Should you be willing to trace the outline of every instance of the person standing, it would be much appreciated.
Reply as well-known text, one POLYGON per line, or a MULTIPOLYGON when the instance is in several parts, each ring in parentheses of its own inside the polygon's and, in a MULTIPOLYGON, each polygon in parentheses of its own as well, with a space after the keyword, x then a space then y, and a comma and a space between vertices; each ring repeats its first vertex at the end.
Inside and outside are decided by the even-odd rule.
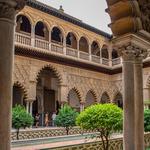
POLYGON ((49 123, 49 118, 48 114, 49 116, 48 111, 45 115, 45 126, 48 127, 49 123))
POLYGON ((37 129, 39 125, 40 115, 37 113, 35 117, 35 123, 37 129))
POLYGON ((56 112, 54 111, 52 115, 52 125, 54 128, 55 124, 56 112))

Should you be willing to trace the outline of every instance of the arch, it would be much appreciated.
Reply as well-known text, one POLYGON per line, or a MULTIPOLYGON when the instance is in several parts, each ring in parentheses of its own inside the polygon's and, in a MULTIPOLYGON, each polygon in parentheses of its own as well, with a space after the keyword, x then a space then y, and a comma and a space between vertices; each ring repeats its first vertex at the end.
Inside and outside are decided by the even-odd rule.
POLYGON ((119 57, 118 54, 118 53, 114 48, 112 51, 112 59, 115 59, 119 57))
POLYGON ((66 43, 67 47, 70 47, 74 49, 77 49, 77 39, 75 34, 71 32, 70 31, 67 35, 66 39, 66 43))
POLYGON ((89 53, 89 44, 87 38, 86 38, 82 36, 79 41, 79 50, 83 52, 89 53))
POLYGON ((101 97, 100 103, 104 104, 105 103, 109 103, 110 102, 110 98, 107 92, 104 92, 101 97))
POLYGON ((59 27, 55 26, 54 26, 51 31, 51 41, 58 44, 62 45, 63 44, 63 40, 64 36, 63 33, 59 27))
POLYGON ((80 107, 81 97, 80 92, 75 88, 73 88, 69 91, 68 96, 68 102, 71 107, 75 109, 79 112, 80 112, 80 107))
POLYGON ((99 42, 93 41, 91 45, 91 51, 92 55, 100 56, 100 47, 98 43, 99 42))
POLYGON ((50 64, 46 65, 45 65, 37 72, 36 77, 36 81, 38 81, 39 76, 43 70, 47 68, 48 69, 52 71, 58 79, 59 84, 61 84, 63 80, 62 81, 62 76, 58 70, 53 66, 50 64))
MULTIPOLYGON (((57 112, 58 112, 59 107, 58 106, 60 98, 61 87, 60 85, 62 80, 60 75, 54 67, 50 65, 46 65, 38 72, 37 76, 36 93, 36 101, 34 101, 33 108, 33 114, 34 116, 37 112, 38 113, 42 116, 44 116, 45 113, 48 113, 49 115, 49 121, 50 119, 49 125, 53 124, 51 118, 54 111, 57 112)), ((44 125, 44 119, 43 117, 39 125, 44 125)))
POLYGON ((121 93, 119 92, 117 92, 114 97, 113 102, 114 103, 118 106, 118 107, 123 108, 123 98, 121 93))
POLYGON ((13 107, 17 104, 20 105, 24 105, 25 107, 25 101, 27 98, 27 91, 23 85, 19 82, 18 81, 14 83, 13 88, 13 105, 12 103, 13 107))
POLYGON ((21 14, 17 16, 17 21, 16 19, 17 24, 16 28, 16 32, 22 32, 26 33, 31 34, 31 23, 27 16, 23 15, 22 16, 21 14))
POLYGON ((108 46, 107 45, 103 45, 102 49, 101 50, 101 54, 102 58, 109 59, 108 46))
POLYGON ((96 93, 92 90, 89 90, 86 95, 86 100, 85 107, 87 107, 93 104, 97 101, 96 93))
POLYGON ((47 25, 41 21, 38 21, 35 26, 35 34, 36 38, 43 38, 48 41, 49 41, 49 31, 47 25))

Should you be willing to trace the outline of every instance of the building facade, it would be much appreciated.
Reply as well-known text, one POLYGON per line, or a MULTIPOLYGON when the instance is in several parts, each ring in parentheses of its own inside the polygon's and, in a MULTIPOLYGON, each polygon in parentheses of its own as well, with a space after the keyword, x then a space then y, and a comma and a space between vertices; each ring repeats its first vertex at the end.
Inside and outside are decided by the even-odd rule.
MULTIPOLYGON (((16 20, 15 47, 15 62, 13 75, 13 106, 16 104, 21 104, 25 106, 27 111, 34 115, 37 113, 42 114, 48 112, 51 116, 54 111, 59 109, 62 104, 67 103, 71 106, 79 111, 81 111, 88 106, 95 103, 109 103, 107 102, 115 103, 121 107, 123 106, 122 95, 122 61, 113 44, 111 35, 99 30, 84 23, 82 21, 67 14, 61 9, 58 10, 36 1, 30 0, 22 11, 18 13, 16 20)), ((143 75, 144 85, 143 87, 145 106, 148 106, 150 102, 150 59, 148 56, 143 63, 143 75)))

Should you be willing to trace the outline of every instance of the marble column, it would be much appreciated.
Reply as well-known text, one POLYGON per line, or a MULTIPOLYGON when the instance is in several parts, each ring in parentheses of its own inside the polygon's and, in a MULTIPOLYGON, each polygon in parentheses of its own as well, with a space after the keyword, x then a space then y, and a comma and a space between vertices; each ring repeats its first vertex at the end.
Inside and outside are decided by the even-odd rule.
MULTIPOLYGON (((135 149, 138 150, 144 150, 144 114, 143 116, 144 112, 143 93, 143 64, 142 60, 143 62, 143 58, 142 56, 138 56, 135 58, 134 67, 134 83, 135 89, 134 87, 135 104, 135 149)), ((142 55, 141 53, 140 55, 142 55)))
POLYGON ((28 114, 29 112, 29 103, 30 102, 26 101, 26 110, 28 114))
POLYGON ((123 94, 124 106, 124 119, 123 128, 124 134, 123 132, 124 138, 124 150, 135 150, 135 135, 134 131, 135 123, 134 99, 134 52, 132 51, 132 47, 128 47, 122 50, 123 66, 123 90, 124 96, 123 94))
POLYGON ((14 45, 14 33, 15 21, 16 9, 20 9, 23 5, 24 7, 23 0, 18 1, 16 0, 0 0, 0 55, 0 86, 0 122, 1 120, 0 127, 0 150, 10 150, 11 141, 10 137, 11 131, 11 116, 12 98, 12 73, 13 65, 14 45))
POLYGON ((32 24, 31 29, 31 46, 34 47, 35 45, 35 26, 36 25, 32 24))
POLYGON ((30 104, 30 114, 32 117, 33 105, 33 101, 31 101, 30 104))

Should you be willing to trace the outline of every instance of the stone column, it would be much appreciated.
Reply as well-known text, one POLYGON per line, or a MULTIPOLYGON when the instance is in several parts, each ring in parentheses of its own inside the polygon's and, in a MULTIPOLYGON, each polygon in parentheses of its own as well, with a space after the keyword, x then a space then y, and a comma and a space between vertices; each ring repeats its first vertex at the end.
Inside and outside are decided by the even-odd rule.
POLYGON ((34 47, 35 45, 35 27, 34 23, 31 27, 31 46, 34 47))
POLYGON ((77 46, 78 56, 79 59, 80 55, 80 49, 79 51, 80 47, 79 44, 79 40, 77 40, 77 46))
POLYGON ((132 49, 132 47, 128 46, 129 47, 125 47, 121 48, 121 50, 123 61, 123 91, 124 109, 124 123, 123 129, 124 133, 124 150, 135 150, 135 134, 134 130, 135 124, 135 119, 134 102, 134 52, 132 49))
POLYGON ((33 105, 33 101, 31 101, 30 104, 30 115, 32 116, 33 105))
POLYGON ((66 56, 66 36, 64 36, 63 39, 63 52, 66 56))
POLYGON ((10 141, 11 127, 11 117, 12 97, 12 74, 13 65, 14 45, 14 33, 16 9, 18 9, 22 7, 20 6, 24 6, 23 1, 23 0, 18 1, 16 0, 0 0, 0 55, 0 86, 0 118, 1 122, 0 125, 0 150, 10 150, 11 140, 10 141))
POLYGON ((92 61, 92 53, 91 48, 91 44, 89 44, 89 60, 92 61))
POLYGON ((134 64, 134 83, 135 89, 134 87, 135 104, 135 150, 144 150, 144 114, 143 116, 144 112, 143 95, 143 57, 147 56, 146 55, 146 52, 144 55, 143 50, 139 49, 136 49, 136 56, 134 64))
POLYGON ((84 111, 84 103, 80 103, 80 112, 84 111))
POLYGON ((29 112, 29 103, 30 102, 26 101, 26 110, 28 114, 29 112))

